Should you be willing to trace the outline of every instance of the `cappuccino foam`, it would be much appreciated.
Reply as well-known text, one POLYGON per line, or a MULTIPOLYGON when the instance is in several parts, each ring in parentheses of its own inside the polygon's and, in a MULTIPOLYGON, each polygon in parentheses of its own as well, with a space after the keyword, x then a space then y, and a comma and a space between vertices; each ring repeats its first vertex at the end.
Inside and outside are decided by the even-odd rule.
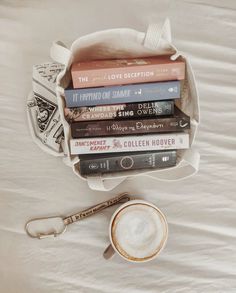
POLYGON ((146 204, 132 204, 122 209, 116 216, 113 222, 112 227, 112 239, 115 246, 118 251, 126 258, 132 260, 139 261, 143 261, 151 258, 158 253, 164 244, 166 240, 167 236, 167 230, 165 220, 162 215, 158 210, 153 207, 146 204))

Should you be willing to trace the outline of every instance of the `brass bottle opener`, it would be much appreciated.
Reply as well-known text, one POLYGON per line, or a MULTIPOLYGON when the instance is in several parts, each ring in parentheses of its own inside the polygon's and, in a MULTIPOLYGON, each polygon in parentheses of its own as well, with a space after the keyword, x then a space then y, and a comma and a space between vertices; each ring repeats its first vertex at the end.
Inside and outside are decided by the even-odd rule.
POLYGON ((76 222, 93 215, 111 206, 115 205, 119 203, 124 203, 132 199, 129 195, 128 193, 123 193, 113 198, 93 206, 89 208, 72 215, 66 217, 60 216, 44 217, 38 218, 34 218, 30 220, 26 223, 25 228, 27 235, 33 238, 41 239, 49 237, 56 237, 65 232, 67 228, 67 226, 71 224, 76 222), (34 233, 33 234, 30 230, 30 226, 35 223, 50 220, 57 220, 59 221, 61 225, 61 229, 58 230, 58 231, 53 228, 45 232, 45 231, 34 233))

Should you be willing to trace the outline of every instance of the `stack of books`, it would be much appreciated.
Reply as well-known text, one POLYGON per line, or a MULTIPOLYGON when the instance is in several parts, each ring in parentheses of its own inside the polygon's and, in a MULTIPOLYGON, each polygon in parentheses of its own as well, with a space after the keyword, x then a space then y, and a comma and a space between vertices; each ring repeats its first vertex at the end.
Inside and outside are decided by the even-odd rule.
POLYGON ((73 85, 69 86, 65 91, 65 118, 70 124, 72 138, 70 142, 71 154, 80 156, 80 173, 84 176, 88 175, 139 169, 153 169, 170 167, 176 165, 176 150, 189 148, 189 135, 187 131, 190 127, 190 118, 181 111, 175 104, 175 100, 181 98, 181 82, 185 77, 185 62, 181 59, 172 61, 169 56, 159 56, 141 58, 85 61, 72 64, 71 73, 73 85))

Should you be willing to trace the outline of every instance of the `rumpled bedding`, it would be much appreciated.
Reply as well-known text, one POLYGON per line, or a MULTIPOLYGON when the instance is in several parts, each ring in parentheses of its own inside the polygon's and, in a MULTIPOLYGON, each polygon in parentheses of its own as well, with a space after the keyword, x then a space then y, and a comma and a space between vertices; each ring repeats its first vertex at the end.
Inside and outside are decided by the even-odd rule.
POLYGON ((141 293, 174 292, 209 293, 236 292, 236 200, 235 196, 236 178, 235 82, 236 44, 235 34, 236 26, 236 1, 203 0, 157 1, 147 0, 111 0, 75 0, 63 1, 1 0, 0 5, 0 20, 1 26, 0 53, 0 155, 0 293, 83 293, 116 293, 120 292, 141 293), (146 30, 148 23, 164 18, 166 15, 171 19, 174 44, 190 58, 195 74, 200 97, 201 113, 201 123, 194 146, 201 154, 200 170, 196 176, 184 180, 170 183, 141 177, 127 180, 111 192, 97 192, 89 189, 86 182, 80 179, 56 157, 51 156, 40 149, 32 141, 27 123, 26 110, 26 99, 31 88, 32 66, 50 60, 49 49, 53 40, 60 39, 69 45, 79 36, 99 30, 120 27, 129 27, 142 31, 146 30), (59 237, 40 240, 31 239, 26 234, 24 228, 25 222, 33 217, 57 215, 68 215, 105 200, 125 191, 143 198, 157 205, 166 215, 169 225, 169 238, 166 248, 156 260, 145 264, 135 264, 126 262, 117 256, 108 261, 103 259, 102 254, 109 241, 108 236, 109 220, 115 207, 110 208, 99 214, 69 226, 67 232, 59 237))

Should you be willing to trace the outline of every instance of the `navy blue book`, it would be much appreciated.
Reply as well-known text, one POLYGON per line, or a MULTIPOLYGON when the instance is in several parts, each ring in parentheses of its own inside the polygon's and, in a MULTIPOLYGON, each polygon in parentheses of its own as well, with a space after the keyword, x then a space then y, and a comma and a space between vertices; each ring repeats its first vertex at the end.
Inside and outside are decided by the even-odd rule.
POLYGON ((74 89, 70 87, 65 89, 65 93, 66 107, 70 108, 73 107, 79 107, 101 105, 111 104, 128 103, 163 100, 167 100, 176 99, 180 98, 180 81, 170 81, 166 82, 157 82, 134 84, 91 88, 74 89))

